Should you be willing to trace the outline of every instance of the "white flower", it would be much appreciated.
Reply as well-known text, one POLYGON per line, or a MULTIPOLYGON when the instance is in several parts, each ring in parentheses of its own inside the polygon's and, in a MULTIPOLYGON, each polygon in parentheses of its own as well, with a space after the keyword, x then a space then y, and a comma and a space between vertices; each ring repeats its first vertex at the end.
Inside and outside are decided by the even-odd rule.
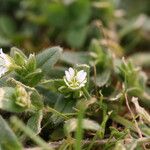
POLYGON ((12 64, 12 62, 8 55, 4 54, 1 48, 0 51, 0 77, 4 74, 9 71, 9 69, 12 64))
POLYGON ((78 71, 73 69, 73 68, 70 67, 68 70, 69 71, 65 71, 65 75, 64 80, 66 84, 69 88, 73 90, 77 90, 81 88, 82 87, 84 87, 86 82, 87 82, 87 77, 86 79, 87 74, 84 70, 80 70, 78 73, 78 71))

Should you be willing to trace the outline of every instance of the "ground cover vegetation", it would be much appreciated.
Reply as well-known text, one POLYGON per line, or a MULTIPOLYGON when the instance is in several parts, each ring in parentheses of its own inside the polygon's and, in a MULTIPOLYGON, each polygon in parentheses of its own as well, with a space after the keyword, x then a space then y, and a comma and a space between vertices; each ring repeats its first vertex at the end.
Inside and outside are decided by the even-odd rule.
POLYGON ((150 108, 150 55, 149 50, 150 34, 150 17, 149 0, 142 1, 118 0, 60 0, 1 0, 0 11, 0 112, 0 150, 36 150, 40 149, 49 150, 134 150, 150 149, 150 116, 149 112, 150 108))

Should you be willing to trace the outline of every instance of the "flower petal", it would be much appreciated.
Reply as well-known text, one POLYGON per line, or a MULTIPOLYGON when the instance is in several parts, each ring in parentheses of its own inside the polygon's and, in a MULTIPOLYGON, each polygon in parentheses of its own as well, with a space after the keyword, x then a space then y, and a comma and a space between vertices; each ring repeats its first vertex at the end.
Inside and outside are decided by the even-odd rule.
POLYGON ((87 73, 83 70, 82 70, 78 72, 76 78, 78 82, 82 83, 86 78, 87 73))
POLYGON ((8 71, 7 68, 3 67, 0 67, 0 77, 2 77, 2 75, 3 75, 8 71))
POLYGON ((72 79, 74 77, 75 73, 74 69, 70 67, 69 69, 69 73, 72 79))
POLYGON ((7 54, 3 53, 2 47, 0 50, 0 57, 4 59, 5 59, 6 55, 7 54))
POLYGON ((7 67, 9 67, 11 65, 11 61, 9 57, 9 56, 4 53, 3 52, 1 47, 0 52, 0 56, 3 61, 4 65, 7 67))
POLYGON ((71 77, 68 71, 65 71, 65 74, 67 81, 71 82, 69 81, 71 81, 71 77))
POLYGON ((4 53, 3 52, 1 47, 0 50, 0 54, 4 53))

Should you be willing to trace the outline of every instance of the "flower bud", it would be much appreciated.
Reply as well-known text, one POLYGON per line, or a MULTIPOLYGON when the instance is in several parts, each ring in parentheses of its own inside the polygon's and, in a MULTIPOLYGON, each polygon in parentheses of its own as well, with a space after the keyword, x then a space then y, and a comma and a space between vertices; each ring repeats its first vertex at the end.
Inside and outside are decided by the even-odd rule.
POLYGON ((25 88, 19 85, 16 87, 16 99, 15 103, 20 106, 23 107, 25 107, 29 108, 31 104, 30 98, 30 94, 26 92, 25 88))

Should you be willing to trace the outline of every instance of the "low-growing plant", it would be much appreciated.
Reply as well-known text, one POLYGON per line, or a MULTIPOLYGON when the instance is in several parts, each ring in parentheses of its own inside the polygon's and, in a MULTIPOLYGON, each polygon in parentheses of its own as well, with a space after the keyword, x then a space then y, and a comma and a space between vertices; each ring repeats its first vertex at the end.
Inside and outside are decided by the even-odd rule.
POLYGON ((56 149, 73 149, 77 150, 86 149, 88 150, 101 148, 102 149, 139 149, 148 147, 147 143, 150 142, 150 136, 149 129, 150 117, 147 111, 150 107, 150 101, 149 88, 147 85, 147 75, 134 65, 132 61, 116 58, 114 54, 110 51, 105 51, 95 39, 91 44, 90 48, 90 52, 77 53, 63 52, 61 47, 56 47, 48 48, 40 53, 27 56, 20 50, 15 47, 11 48, 10 54, 5 54, 1 48, 0 53, 0 110, 1 114, 0 121, 0 149, 5 150, 20 150, 26 147, 33 147, 33 143, 38 147, 49 150, 56 149))
POLYGON ((39 0, 23 0, 20 1, 17 0, 13 1, 6 1, 1 3, 0 9, 3 13, 0 16, 0 46, 10 46, 11 44, 20 45, 24 45, 24 47, 29 47, 32 51, 36 46, 36 50, 40 48, 43 45, 47 45, 47 39, 54 43, 58 43, 66 45, 73 48, 78 48, 85 47, 85 42, 87 46, 89 41, 92 37, 99 37, 98 28, 94 25, 94 21, 100 18, 104 21, 105 25, 109 23, 110 19, 112 20, 113 16, 114 8, 113 2, 107 0, 106 2, 100 1, 101 2, 96 1, 86 0, 63 0, 59 1, 39 0), (97 7, 97 2, 101 7, 97 7))

